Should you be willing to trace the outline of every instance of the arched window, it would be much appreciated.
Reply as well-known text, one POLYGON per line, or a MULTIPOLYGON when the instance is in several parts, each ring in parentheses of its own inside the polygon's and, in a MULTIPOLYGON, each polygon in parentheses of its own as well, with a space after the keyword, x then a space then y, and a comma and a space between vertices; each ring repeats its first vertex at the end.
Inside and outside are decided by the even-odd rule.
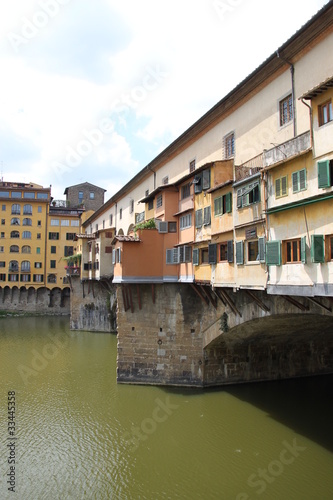
POLYGON ((49 274, 47 278, 47 282, 50 283, 56 283, 56 275, 54 274, 49 274))
POLYGON ((19 238, 20 236, 20 235, 19 231, 13 231, 10 233, 10 237, 13 238, 19 238))
POLYGON ((32 226, 32 219, 30 218, 24 218, 22 223, 24 227, 25 226, 32 226))
POLYGON ((12 209, 11 213, 15 215, 20 215, 21 211, 21 207, 20 204, 14 204, 12 205, 12 209))
POLYGON ((17 245, 11 245, 10 248, 10 253, 19 253, 19 246, 17 245))
POLYGON ((23 231, 22 236, 22 238, 27 239, 31 239, 31 232, 29 231, 23 231))
POLYGON ((20 225, 20 219, 16 217, 14 218, 12 218, 11 221, 11 225, 20 225))
POLYGON ((32 205, 28 204, 25 204, 23 210, 23 214, 30 215, 32 215, 32 205))
POLYGON ((28 261, 22 261, 21 266, 21 271, 24 272, 30 272, 30 262, 28 261))
POLYGON ((10 260, 9 267, 9 272, 18 272, 19 268, 18 261, 14 260, 12 260, 11 262, 10 260))
POLYGON ((31 247, 29 245, 25 245, 23 246, 22 247, 22 253, 30 254, 31 252, 31 247))

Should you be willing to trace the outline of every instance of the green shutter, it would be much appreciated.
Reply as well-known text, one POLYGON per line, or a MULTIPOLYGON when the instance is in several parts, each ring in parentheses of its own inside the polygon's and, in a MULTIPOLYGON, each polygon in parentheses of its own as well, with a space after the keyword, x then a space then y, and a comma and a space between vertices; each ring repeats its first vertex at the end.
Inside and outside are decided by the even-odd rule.
POLYGON ((217 262, 217 244, 209 244, 208 247, 208 251, 209 257, 208 255, 209 263, 210 264, 216 264, 217 262))
POLYGON ((311 238, 311 258, 312 262, 317 263, 323 263, 325 258, 324 251, 324 236, 322 235, 312 235, 311 238))
POLYGON ((275 194, 276 198, 277 198, 281 196, 281 179, 276 179, 275 184, 275 194))
POLYGON ((318 169, 318 186, 319 188, 323 188, 330 187, 331 185, 330 167, 330 163, 328 159, 324 161, 320 161, 317 163, 318 169))
POLYGON ((306 188, 306 169, 303 169, 299 171, 299 189, 301 190, 305 190, 306 188))
POLYGON ((217 216, 222 215, 222 196, 218 198, 215 198, 214 201, 214 215, 217 216))
POLYGON ((243 241, 237 241, 236 244, 236 264, 239 265, 243 264, 244 262, 244 255, 243 248, 244 246, 243 241))
POLYGON ((204 219, 203 224, 206 225, 210 225, 211 223, 211 207, 209 206, 204 208, 204 219))
POLYGON ((281 196, 283 196, 287 195, 287 176, 285 176, 281 178, 281 196))
POLYGON ((198 228, 202 226, 202 209, 200 209, 195 212, 195 227, 198 228))
POLYGON ((173 249, 166 249, 166 264, 172 264, 173 262, 173 249))
POLYGON ((226 213, 231 213, 232 211, 232 193, 230 192, 225 195, 226 197, 226 213))
POLYGON ((199 249, 193 249, 193 265, 199 265, 199 249))
POLYGON ((234 253, 233 244, 233 240, 229 240, 228 242, 227 240, 227 259, 228 263, 233 263, 234 261, 234 253))
POLYGON ((238 189, 237 192, 237 208, 241 208, 242 206, 242 189, 238 189))
POLYGON ((261 262, 265 262, 265 237, 261 237, 259 238, 258 239, 258 245, 259 261, 261 262))
POLYGON ((305 236, 301 238, 301 261, 302 263, 306 263, 306 236, 305 236))
POLYGON ((299 190, 299 172, 297 171, 292 173, 292 185, 293 193, 298 192, 299 190))
POLYGON ((199 174, 194 177, 194 190, 195 194, 201 193, 202 189, 202 174, 199 174))
POLYGON ((274 240, 266 243, 266 264, 269 265, 281 265, 281 242, 278 240, 274 240))
POLYGON ((202 186, 203 190, 206 190, 210 188, 210 170, 208 169, 209 170, 204 170, 202 176, 203 174, 202 181, 202 186))

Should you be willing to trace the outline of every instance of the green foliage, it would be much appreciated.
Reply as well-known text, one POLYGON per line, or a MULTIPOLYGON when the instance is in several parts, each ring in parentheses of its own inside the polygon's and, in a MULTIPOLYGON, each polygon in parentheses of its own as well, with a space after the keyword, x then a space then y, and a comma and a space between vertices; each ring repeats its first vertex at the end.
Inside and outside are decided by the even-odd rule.
POLYGON ((156 229, 156 224, 154 219, 149 219, 151 220, 145 221, 136 225, 134 229, 135 232, 141 229, 156 229))

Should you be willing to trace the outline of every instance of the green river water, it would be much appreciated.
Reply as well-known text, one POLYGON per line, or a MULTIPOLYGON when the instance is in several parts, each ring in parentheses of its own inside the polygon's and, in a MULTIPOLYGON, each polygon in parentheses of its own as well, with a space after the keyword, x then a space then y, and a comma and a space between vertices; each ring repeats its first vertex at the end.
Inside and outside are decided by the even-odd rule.
POLYGON ((228 387, 205 391, 147 386, 116 385, 116 335, 69 331, 69 318, 50 317, 46 318, 8 318, 0 320, 0 432, 1 438, 0 499, 30 500, 105 499, 215 499, 238 500, 256 499, 283 500, 333 500, 333 376, 321 377, 228 387))

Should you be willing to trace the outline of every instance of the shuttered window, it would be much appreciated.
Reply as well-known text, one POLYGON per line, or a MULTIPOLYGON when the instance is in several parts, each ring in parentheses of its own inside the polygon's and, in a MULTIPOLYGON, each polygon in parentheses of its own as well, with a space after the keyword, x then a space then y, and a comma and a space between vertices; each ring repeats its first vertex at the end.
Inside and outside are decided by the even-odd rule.
POLYGON ((302 263, 306 263, 306 236, 305 236, 301 238, 301 261, 302 263))
POLYGON ((217 244, 209 244, 208 247, 208 258, 209 264, 216 264, 217 262, 217 244))
POLYGON ((206 190, 210 188, 210 170, 208 169, 206 170, 204 170, 202 174, 202 186, 203 190, 206 190))
POLYGON ((287 191, 287 176, 285 176, 275 180, 275 197, 277 198, 285 196, 288 194, 287 191))
POLYGON ((324 236, 322 235, 312 235, 311 238, 311 258, 312 262, 317 263, 323 263, 324 261, 325 255, 324 236))
POLYGON ((323 160, 325 161, 320 161, 317 163, 318 171, 318 186, 319 188, 323 188, 330 187, 332 184, 332 164, 333 163, 328 160, 323 160))
POLYGON ((244 262, 244 242, 242 241, 237 241, 236 244, 236 264, 238 265, 242 265, 244 262))
POLYGON ((206 225, 210 225, 211 223, 211 207, 209 206, 204 208, 204 219, 203 224, 206 225))
POLYGON ((231 192, 224 195, 214 199, 214 217, 222 215, 226 213, 231 213, 232 211, 232 194, 231 192))
POLYGON ((273 240, 266 243, 266 264, 269 265, 281 265, 281 241, 277 240, 273 240))
POLYGON ((203 221, 202 209, 200 209, 195 212, 195 227, 198 228, 202 227, 203 221))
POLYGON ((199 265, 199 249, 193 249, 193 265, 199 265))
POLYGON ((265 262, 265 237, 259 237, 258 240, 258 249, 259 261, 261 262, 265 262))
POLYGON ((303 169, 292 173, 292 185, 293 193, 295 193, 306 189, 307 188, 306 181, 306 169, 303 169))

